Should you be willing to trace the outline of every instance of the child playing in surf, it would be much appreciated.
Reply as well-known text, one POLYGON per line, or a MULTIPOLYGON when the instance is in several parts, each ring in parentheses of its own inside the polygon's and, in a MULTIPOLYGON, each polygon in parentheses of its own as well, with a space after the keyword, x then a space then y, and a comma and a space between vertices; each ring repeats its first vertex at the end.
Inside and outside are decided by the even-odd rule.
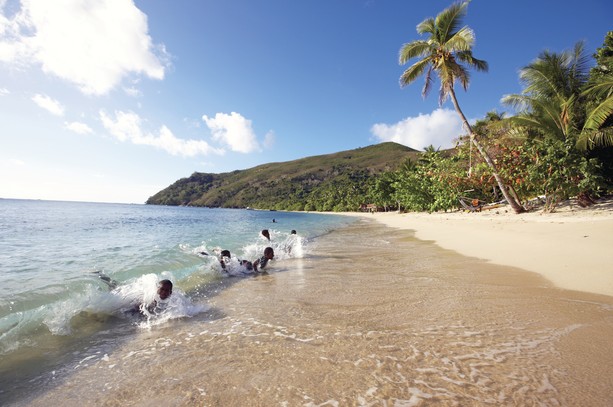
POLYGON ((220 259, 219 259, 222 269, 227 272, 226 267, 226 262, 230 261, 231 257, 231 254, 229 250, 222 250, 220 254, 220 259))
MULTIPOLYGON (((157 314, 163 311, 166 307, 168 298, 172 295, 173 284, 170 280, 164 279, 166 280, 162 280, 158 283, 157 298, 155 299, 149 304, 144 307, 150 314, 157 314)), ((141 306, 141 312, 144 310, 141 306)))
POLYGON ((258 272, 258 266, 261 270, 267 266, 268 262, 274 258, 274 251, 272 247, 267 247, 264 251, 264 255, 258 259, 256 259, 253 263, 253 267, 255 272, 258 272))
POLYGON ((297 241, 297 235, 296 230, 291 230, 290 235, 286 240, 282 248, 283 251, 289 255, 290 255, 293 247, 293 245, 295 245, 297 241))

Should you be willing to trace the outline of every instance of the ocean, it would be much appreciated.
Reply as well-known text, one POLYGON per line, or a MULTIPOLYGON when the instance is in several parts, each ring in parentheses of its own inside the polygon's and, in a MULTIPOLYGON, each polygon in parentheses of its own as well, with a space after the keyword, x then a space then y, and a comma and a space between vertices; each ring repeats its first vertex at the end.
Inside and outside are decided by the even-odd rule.
POLYGON ((278 407, 393 406, 582 406, 607 407, 613 405, 613 353, 610 342, 613 332, 613 297, 558 289, 540 275, 467 257, 415 238, 412 231, 388 228, 367 217, 261 211, 1 200, 0 266, 5 290, 0 303, 0 406, 217 406, 278 407), (176 286, 164 311, 152 317, 130 312, 132 304, 152 299, 160 279, 171 279, 176 286), (237 259, 256 259, 269 244, 276 253, 265 274, 248 274, 237 259), (224 273, 215 254, 224 248, 233 252, 224 273), (271 231, 271 242, 260 235, 263 228, 271 231))
POLYGON ((317 238, 352 222, 352 218, 319 214, 250 210, 25 200, 0 199, 0 275, 4 294, 0 299, 0 403, 45 388, 50 381, 86 353, 112 346, 129 336, 175 319, 190 318, 209 309, 207 297, 222 289, 226 281, 253 277, 249 270, 239 265, 238 259, 254 260, 261 256, 265 247, 270 246, 275 250, 275 262, 282 263, 288 259, 311 256, 310 246, 317 238), (130 312, 138 303, 155 298, 157 281, 168 278, 175 284, 170 307, 163 315, 146 318, 130 312), (232 257, 225 272, 217 259, 222 249, 230 250, 232 257), (270 242, 260 234, 262 229, 268 229, 271 236, 270 242))

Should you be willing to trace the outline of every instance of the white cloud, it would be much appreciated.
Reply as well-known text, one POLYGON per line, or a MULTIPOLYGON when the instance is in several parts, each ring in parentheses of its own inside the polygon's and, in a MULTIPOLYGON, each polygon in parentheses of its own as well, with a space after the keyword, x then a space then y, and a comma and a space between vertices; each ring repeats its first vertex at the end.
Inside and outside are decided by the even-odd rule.
MULTIPOLYGON (((147 16, 138 9, 132 0, 21 0, 22 9, 10 19, 0 14, 0 60, 19 66, 40 64, 43 71, 73 83, 84 93, 98 95, 108 93, 129 73, 144 74, 153 79, 163 79, 167 55, 163 46, 154 46, 148 33, 147 16)), ((4 1, 0 1, 0 10, 4 8, 4 1)))
POLYGON ((62 104, 56 100, 46 95, 36 94, 32 99, 38 106, 57 116, 63 116, 64 112, 64 108, 62 104))
POLYGON ((446 149, 454 146, 453 140, 465 133, 462 127, 461 121, 458 115, 454 110, 444 109, 438 109, 429 114, 420 114, 416 117, 409 117, 397 123, 389 125, 384 123, 374 124, 371 129, 372 134, 381 141, 393 141, 410 147, 414 149, 421 150, 428 146, 432 145, 436 148, 446 149))
POLYGON ((72 123, 65 122, 65 128, 78 134, 89 134, 93 133, 93 131, 87 124, 79 122, 70 122, 72 123))
POLYGON ((2 96, 10 94, 10 91, 8 89, 4 88, 0 88, 0 96, 2 96))
POLYGON ((142 120, 136 113, 128 112, 116 111, 114 119, 108 115, 104 111, 100 111, 100 118, 104 126, 114 137, 123 142, 128 141, 137 145, 146 145, 155 147, 168 152, 173 155, 180 155, 190 157, 201 155, 217 154, 222 155, 225 151, 213 147, 203 140, 185 140, 177 138, 165 125, 161 127, 158 134, 147 133, 142 128, 142 120))
POLYGON ((252 122, 236 112, 231 112, 229 115, 224 113, 217 113, 213 119, 205 115, 202 118, 211 131, 213 140, 225 144, 233 151, 245 153, 261 150, 252 127, 252 122))

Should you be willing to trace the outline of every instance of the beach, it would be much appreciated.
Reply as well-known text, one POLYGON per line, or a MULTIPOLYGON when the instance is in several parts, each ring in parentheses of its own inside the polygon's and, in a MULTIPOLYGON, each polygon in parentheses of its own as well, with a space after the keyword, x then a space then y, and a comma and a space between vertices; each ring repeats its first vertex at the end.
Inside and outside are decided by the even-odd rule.
POLYGON ((455 251, 463 255, 487 260, 495 264, 511 266, 540 274, 559 288, 613 296, 613 206, 613 199, 603 199, 592 207, 582 208, 567 202, 563 204, 553 213, 545 213, 541 210, 516 215, 507 206, 481 212, 417 213, 399 214, 395 212, 362 213, 361 216, 374 219, 390 227, 414 231, 418 239, 431 241, 443 248, 455 251))
MULTIPOLYGON (((108 351, 82 355, 81 360, 56 377, 47 391, 24 400, 16 405, 43 406, 52 404, 113 406, 161 404, 169 406, 468 406, 505 406, 528 405, 605 407, 613 404, 613 353, 609 344, 613 333, 613 296, 559 288, 539 273, 496 263, 485 256, 463 256, 458 248, 445 247, 444 233, 470 233, 465 224, 476 224, 468 214, 447 214, 458 218, 453 226, 438 225, 441 236, 424 234, 411 219, 417 215, 377 214, 364 216, 356 223, 319 237, 308 256, 274 262, 268 275, 234 280, 205 298, 209 311, 142 332, 108 351)), ((423 226, 437 224, 432 219, 446 215, 419 215, 423 226)), ((515 225, 514 220, 490 228, 484 219, 483 230, 515 225)))

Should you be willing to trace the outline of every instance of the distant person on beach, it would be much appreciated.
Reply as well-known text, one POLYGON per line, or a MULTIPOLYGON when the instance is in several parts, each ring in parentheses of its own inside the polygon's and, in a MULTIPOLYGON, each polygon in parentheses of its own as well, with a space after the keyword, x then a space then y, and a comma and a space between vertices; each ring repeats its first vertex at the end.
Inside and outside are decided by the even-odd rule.
POLYGON ((258 268, 259 266, 260 270, 266 267, 269 261, 273 259, 274 257, 274 251, 272 247, 267 247, 264 251, 264 255, 258 259, 256 259, 253 263, 253 267, 255 272, 258 272, 258 268))
POLYGON ((162 280, 158 283, 157 298, 150 303, 145 308, 148 312, 152 314, 156 314, 162 312, 166 307, 166 301, 172 294, 173 284, 170 280, 166 279, 162 280))
POLYGON ((276 219, 274 217, 272 220, 272 223, 276 223, 276 219))
POLYGON ((261 232, 262 236, 263 236, 268 240, 270 241, 271 240, 270 238, 270 234, 268 230, 269 229, 263 229, 261 232))

